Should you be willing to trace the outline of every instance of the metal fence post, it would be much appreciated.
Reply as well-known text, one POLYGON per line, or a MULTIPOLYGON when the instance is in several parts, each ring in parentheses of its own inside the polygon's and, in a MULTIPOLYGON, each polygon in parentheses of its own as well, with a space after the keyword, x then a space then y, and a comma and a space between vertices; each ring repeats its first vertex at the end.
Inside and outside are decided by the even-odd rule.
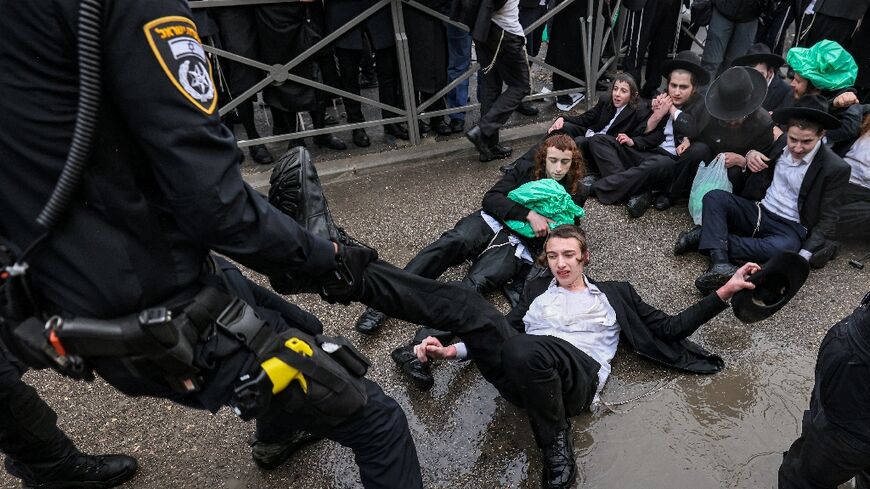
POLYGON ((414 87, 408 43, 402 11, 402 0, 391 0, 394 33, 396 41, 397 56, 399 63, 399 71, 407 119, 408 131, 411 144, 416 145, 420 144, 419 120, 416 108, 416 95, 414 87))

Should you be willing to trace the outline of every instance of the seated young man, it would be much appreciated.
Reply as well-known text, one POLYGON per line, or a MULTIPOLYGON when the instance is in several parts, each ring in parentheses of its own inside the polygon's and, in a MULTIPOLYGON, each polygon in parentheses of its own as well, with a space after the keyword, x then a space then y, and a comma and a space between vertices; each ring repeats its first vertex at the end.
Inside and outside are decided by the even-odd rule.
POLYGON ((838 239, 845 238, 855 238, 870 239, 870 106, 864 105, 868 112, 864 117, 860 135, 844 156, 844 161, 851 167, 849 182, 842 197, 838 223, 835 235, 838 239))
MULTIPOLYGON (((688 165, 697 164, 707 154, 702 146, 690 147, 687 141, 696 138, 701 121, 705 116, 704 99, 696 93, 696 88, 710 81, 707 72, 701 68, 698 55, 690 51, 684 51, 662 65, 663 74, 668 81, 667 92, 652 100, 652 112, 638 135, 623 132, 615 136, 598 134, 588 138, 589 150, 601 173, 601 178, 594 182, 590 193, 595 195, 602 204, 611 204, 628 200, 628 211, 635 218, 644 214, 652 202, 652 190, 662 190, 667 188, 676 161, 688 165)), ((663 210, 671 206, 667 191, 663 192, 656 200, 656 208, 663 210)))
POLYGON ((569 418, 591 409, 607 380, 620 337, 624 337, 639 353, 662 364, 694 373, 713 374, 725 366, 720 358, 686 339, 705 323, 727 308, 727 302, 738 290, 755 287, 745 278, 760 269, 756 264, 746 263, 727 283, 712 294, 678 314, 671 316, 645 303, 629 282, 595 282, 585 275, 584 270, 590 259, 585 233, 577 226, 565 225, 553 229, 547 237, 543 259, 552 273, 528 281, 521 301, 504 320, 514 329, 503 338, 473 338, 475 343, 461 343, 445 346, 435 337, 426 338, 414 349, 419 361, 425 363, 432 359, 474 359, 478 366, 485 365, 499 373, 487 377, 507 400, 526 410, 536 442, 543 452, 543 481, 546 488, 572 487, 576 474, 569 418), (475 348, 482 343, 501 352, 499 358, 475 348))
POLYGON ((779 70, 786 60, 778 55, 772 53, 770 48, 765 43, 756 43, 750 47, 745 55, 734 59, 732 66, 742 66, 755 69, 764 77, 767 83, 767 93, 761 105, 766 111, 771 112, 786 107, 791 106, 794 100, 794 92, 790 85, 779 75, 779 70))
MULTIPOLYGON (((541 249, 542 239, 548 232, 550 220, 508 198, 508 193, 528 182, 548 177, 559 182, 581 207, 585 202, 585 197, 578 191, 584 170, 582 158, 573 139, 564 133, 548 137, 538 148, 533 160, 520 159, 483 197, 483 209, 466 216, 437 240, 420 251, 405 267, 406 271, 428 278, 436 279, 450 267, 472 258, 473 263, 460 285, 483 294, 498 289, 515 277, 524 277, 533 259, 533 254, 541 249), (528 239, 511 232, 504 224, 508 220, 528 221, 539 238, 528 239)), ((446 340, 453 335, 423 328, 410 344, 394 351, 392 357, 412 379, 425 388, 431 387, 433 381, 428 366, 419 363, 411 352, 412 345, 431 335, 440 335, 446 340)), ((361 333, 372 334, 383 325, 388 317, 381 312, 368 308, 357 321, 356 328, 361 333)))
POLYGON ((702 226, 698 238, 689 240, 685 235, 679 238, 675 250, 680 253, 696 248, 709 253, 711 265, 694 283, 704 295, 721 286, 737 268, 730 261, 739 260, 763 262, 784 251, 798 252, 816 268, 824 266, 836 250, 827 241, 834 233, 838 217, 839 200, 849 180, 849 166, 821 141, 827 129, 838 128, 839 122, 826 112, 827 102, 820 96, 809 96, 798 100, 794 107, 781 109, 773 114, 774 120, 787 128, 787 133, 778 139, 770 158, 757 151, 751 151, 745 156, 750 173, 742 196, 719 190, 710 191, 704 196, 702 206, 702 226))

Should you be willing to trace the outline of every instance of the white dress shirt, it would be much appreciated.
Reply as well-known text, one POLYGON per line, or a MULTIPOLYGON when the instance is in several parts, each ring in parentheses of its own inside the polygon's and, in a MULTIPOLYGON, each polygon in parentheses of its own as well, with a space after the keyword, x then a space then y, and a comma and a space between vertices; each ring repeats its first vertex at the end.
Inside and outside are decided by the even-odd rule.
POLYGON ((773 181, 761 203, 769 211, 781 217, 800 224, 800 216, 798 208, 798 197, 801 186, 806 173, 822 143, 818 141, 811 151, 802 160, 795 160, 787 148, 782 154, 777 161, 774 171, 773 181))
POLYGON ((587 129, 585 137, 590 137, 596 134, 605 134, 613 124, 615 120, 627 105, 620 106, 622 107, 617 108, 615 113, 606 126, 605 126, 599 131, 592 131, 591 129, 587 129))
POLYGON ((681 110, 677 109, 672 115, 668 114, 668 119, 664 129, 665 141, 660 144, 660 147, 672 155, 676 155, 676 143, 673 125, 673 121, 681 114, 681 110))
POLYGON ((870 131, 855 141, 844 158, 845 162, 849 164, 851 168, 850 183, 870 189, 870 131))
POLYGON ((519 0, 507 0, 503 7, 494 13, 492 17, 493 22, 507 32, 519 36, 524 37, 523 29, 519 21, 519 0))

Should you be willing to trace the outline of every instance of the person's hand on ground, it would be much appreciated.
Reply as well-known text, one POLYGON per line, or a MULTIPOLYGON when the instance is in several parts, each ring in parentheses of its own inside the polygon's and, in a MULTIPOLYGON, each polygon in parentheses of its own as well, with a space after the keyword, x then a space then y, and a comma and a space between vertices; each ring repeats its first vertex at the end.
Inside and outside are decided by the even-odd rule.
POLYGON ((442 345, 440 341, 436 338, 429 336, 423 340, 420 344, 414 346, 414 352, 420 362, 425 363, 429 361, 429 359, 437 360, 446 359, 451 359, 457 357, 457 351, 455 346, 451 345, 446 347, 442 345))
POLYGON ((548 130, 548 134, 556 130, 562 129, 562 128, 564 124, 564 118, 562 117, 558 117, 553 123, 548 130))
POLYGON ((634 143, 633 139, 624 133, 621 133, 616 136, 616 141, 621 144, 631 147, 633 147, 635 143, 634 143))
POLYGON ((725 164, 726 168, 730 168, 734 166, 745 167, 746 163, 745 157, 736 153, 732 152, 726 152, 722 154, 724 154, 725 160, 725 164))
POLYGON ((758 172, 768 168, 768 163, 770 159, 760 152, 756 150, 750 150, 747 154, 745 158, 746 164, 750 171, 754 172, 758 172))
POLYGON ((543 237, 547 235, 549 231, 549 224, 553 222, 551 219, 542 216, 534 211, 530 211, 526 219, 529 223, 534 231, 536 236, 543 237))
POLYGON ((738 269, 730 279, 721 287, 715 293, 724 301, 730 300, 732 296, 741 290, 748 289, 750 290, 755 288, 755 285, 747 280, 751 275, 756 273, 762 269, 757 263, 748 262, 738 269))

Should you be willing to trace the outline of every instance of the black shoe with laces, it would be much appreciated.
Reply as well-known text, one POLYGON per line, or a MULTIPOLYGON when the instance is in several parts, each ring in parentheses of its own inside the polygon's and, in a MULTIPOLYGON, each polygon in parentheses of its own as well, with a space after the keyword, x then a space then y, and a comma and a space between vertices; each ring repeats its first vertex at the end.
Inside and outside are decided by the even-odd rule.
POLYGON ((358 319, 355 325, 355 329, 362 334, 371 335, 378 331, 385 324, 387 317, 384 313, 369 307, 368 306, 358 319))
POLYGON ((540 110, 529 102, 524 101, 519 104, 515 110, 519 113, 526 116, 534 116, 539 114, 540 110))
POLYGON ((817 269, 823 268, 829 261, 836 257, 841 246, 839 242, 828 240, 826 240, 825 244, 811 256, 809 263, 812 268, 817 269))
POLYGON ((714 292, 728 281, 739 268, 730 263, 714 263, 709 267, 707 271, 700 275, 695 282, 696 288, 705 296, 714 292))
POLYGON ((391 357, 407 376, 417 385, 424 390, 430 389, 434 384, 434 378, 431 372, 429 363, 422 363, 417 357, 413 350, 413 344, 409 344, 395 349, 391 353, 391 357))
POLYGON ((306 431, 298 430, 285 440, 272 443, 265 443, 261 442, 254 436, 250 442, 252 459, 258 467, 264 470, 272 470, 278 467, 288 460, 294 453, 304 446, 323 439, 306 431))
POLYGON ((543 449, 543 461, 544 467, 542 473, 542 487, 549 489, 566 489, 572 486, 576 480, 577 474, 576 462, 574 458, 573 439, 569 430, 563 430, 557 434, 552 444, 543 449))
POLYGON ((352 139, 354 144, 358 147, 368 147, 371 143, 365 129, 359 128, 352 131, 352 139))
POLYGON ((136 459, 125 455, 89 455, 80 453, 70 457, 69 461, 50 474, 44 477, 36 477, 32 480, 22 481, 22 487, 26 489, 66 489, 81 488, 96 489, 116 487, 132 478, 136 471, 138 466, 136 459))
POLYGON ((701 239, 702 227, 703 226, 697 225, 688 231, 681 232, 678 237, 673 250, 675 256, 681 255, 687 252, 697 250, 701 239))
POLYGON ((627 204, 627 208, 631 217, 636 218, 642 217, 650 207, 652 200, 652 193, 648 191, 631 197, 627 204))

